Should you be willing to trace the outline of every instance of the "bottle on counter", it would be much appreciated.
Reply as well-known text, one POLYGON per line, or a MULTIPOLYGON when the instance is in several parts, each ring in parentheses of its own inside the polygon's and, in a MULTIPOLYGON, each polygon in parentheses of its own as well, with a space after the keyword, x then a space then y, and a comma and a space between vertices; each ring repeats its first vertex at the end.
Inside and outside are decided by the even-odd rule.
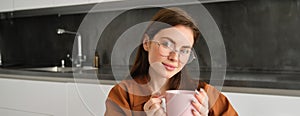
POLYGON ((1 51, 0 54, 0 66, 2 66, 2 60, 1 51))
POLYGON ((65 60, 61 60, 61 67, 64 68, 65 68, 65 60))
POLYGON ((96 50, 94 58, 94 67, 99 68, 99 60, 100 60, 98 52, 96 50))

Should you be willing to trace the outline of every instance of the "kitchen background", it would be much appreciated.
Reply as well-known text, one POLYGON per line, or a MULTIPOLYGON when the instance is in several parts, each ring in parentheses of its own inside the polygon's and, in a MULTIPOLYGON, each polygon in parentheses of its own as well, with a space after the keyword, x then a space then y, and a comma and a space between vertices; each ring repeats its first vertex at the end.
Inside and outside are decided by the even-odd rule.
MULTIPOLYGON (((298 74, 300 66, 300 50, 299 45, 300 41, 299 36, 298 29, 300 25, 299 16, 300 7, 299 6, 300 0, 288 0, 284 1, 278 0, 240 0, 242 1, 221 2, 204 4, 215 20, 223 36, 226 49, 227 58, 228 72, 248 72, 252 73, 263 72, 275 74, 283 74, 287 73, 298 74)), ((35 10, 29 10, 1 13, 0 28, 0 41, 1 47, 2 67, 9 68, 39 67, 48 66, 61 66, 61 60, 65 60, 67 66, 71 66, 71 59, 67 56, 72 54, 73 45, 77 45, 74 41, 75 35, 66 34, 58 35, 56 29, 61 28, 72 31, 77 31, 88 10, 94 6, 91 5, 69 7, 77 12, 71 12, 66 8, 49 9, 35 10)), ((104 30, 101 36, 83 35, 83 54, 87 56, 83 65, 92 66, 96 51, 99 55, 100 59, 100 66, 109 66, 112 49, 117 39, 125 30, 139 22, 149 21, 150 18, 159 8, 140 9, 130 10, 122 14, 112 21, 104 30), (97 40, 99 43, 90 43, 89 39, 97 40), (93 44, 97 44, 96 49, 90 48, 93 44)), ((205 68, 210 66, 210 56, 204 40, 200 39, 199 43, 195 47, 199 60, 200 66, 205 68)), ((120 11, 117 10, 113 11, 101 11, 91 14, 97 17, 107 17, 120 11)), ((184 8, 197 7, 197 5, 183 5, 184 8)), ((94 26, 93 31, 100 32, 100 29, 94 26)), ((296 76, 291 77, 297 80, 296 76)), ((92 26, 94 24, 87 24, 92 26)))
MULTIPOLYGON (((86 23, 87 28, 79 28, 81 23, 94 4, 84 4, 93 1, 98 3, 102 0, 10 0, 6 0, 4 4, 0 4, 0 11, 11 5, 11 9, 0 13, 0 46, 1 56, 0 81, 0 114, 8 116, 35 116, 39 115, 64 116, 78 116, 103 115, 106 109, 105 102, 108 92, 116 83, 110 70, 110 60, 112 49, 117 39, 124 31, 138 22, 148 21, 153 14, 158 8, 137 9, 124 12, 104 29, 100 27, 102 19, 109 19, 114 15, 120 13, 118 9, 95 12, 88 15, 92 17, 86 23), (100 69, 86 71, 80 70, 74 73, 68 71, 54 70, 43 71, 23 70, 37 66, 39 70, 45 67, 61 66, 61 60, 65 60, 66 66, 71 66, 70 55, 78 50, 72 48, 77 46, 74 35, 66 34, 57 35, 57 28, 81 32, 83 41, 83 54, 87 56, 84 66, 92 66, 96 50, 100 58, 100 69), (44 8, 52 1, 55 7, 44 8), (69 2, 68 6, 61 5, 63 2, 69 2), (69 4, 82 4, 75 7, 69 4), (93 31, 92 34, 86 34, 86 31, 93 31), (30 7, 19 7, 26 4, 30 7), (92 23, 93 21, 100 22, 99 24, 92 23), (102 34, 96 32, 104 30, 102 34), (93 74, 98 71, 98 75, 93 74), (97 42, 90 41, 95 39, 97 42)), ((265 116, 299 115, 298 105, 300 104, 300 82, 299 73, 300 69, 299 24, 300 0, 223 0, 198 0, 212 2, 203 4, 214 18, 222 34, 226 48, 228 68, 224 84, 220 90, 230 101, 241 116, 265 116)), ((210 57, 206 43, 201 39, 195 47, 202 68, 210 68, 210 57)), ((135 4, 140 1, 153 3, 162 0, 125 0, 135 4)), ((122 2, 99 3, 105 6, 114 5, 122 2)), ((180 5, 186 8, 196 7, 198 5, 187 5, 180 5)))
MULTIPOLYGON (((299 19, 300 17, 298 13, 300 9, 299 5, 299 1, 291 0, 282 1, 278 0, 244 0, 242 1, 204 4, 214 18, 222 33, 226 47, 228 66, 230 68, 245 70, 252 69, 259 70, 294 71, 298 71, 300 66, 300 50, 298 46, 300 42, 298 30, 300 24, 299 19)), ((72 50, 75 36, 67 34, 59 35, 55 32, 59 27, 67 30, 76 31, 87 13, 69 14, 60 15, 60 13, 50 14, 52 13, 39 14, 30 16, 22 15, 22 11, 9 13, 1 13, 0 30, 2 65, 4 67, 16 67, 53 66, 60 65, 60 59, 67 59, 67 54, 72 54, 72 50), (17 13, 21 14, 19 17, 17 13)), ((109 64, 112 48, 116 40, 125 29, 127 29, 138 21, 142 22, 148 20, 156 10, 154 9, 149 9, 145 10, 136 10, 125 13, 112 24, 106 28, 103 34, 99 40, 97 50, 99 53, 101 64, 109 64), (137 19, 131 18, 138 15, 137 19)), ((84 48, 83 53, 88 56, 87 62, 92 61, 94 53, 84 48)), ((196 50, 200 51, 204 49, 197 49, 206 43, 202 41, 196 50)), ((205 64, 209 64, 209 57, 204 57, 205 64)), ((106 12, 100 12, 96 14, 105 16, 106 12)), ((83 43, 83 46, 89 46, 88 43, 83 43)), ((190 7, 194 5, 188 5, 185 7, 190 7)), ((118 12, 116 11, 107 11, 110 12, 118 12)))

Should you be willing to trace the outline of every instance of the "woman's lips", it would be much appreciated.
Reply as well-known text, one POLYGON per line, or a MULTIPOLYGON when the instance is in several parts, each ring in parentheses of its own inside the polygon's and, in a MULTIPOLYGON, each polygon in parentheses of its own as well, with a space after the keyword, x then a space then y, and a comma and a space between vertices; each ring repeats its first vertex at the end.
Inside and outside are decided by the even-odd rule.
POLYGON ((163 64, 166 69, 166 70, 171 71, 175 70, 176 67, 171 65, 165 64, 163 62, 163 64))

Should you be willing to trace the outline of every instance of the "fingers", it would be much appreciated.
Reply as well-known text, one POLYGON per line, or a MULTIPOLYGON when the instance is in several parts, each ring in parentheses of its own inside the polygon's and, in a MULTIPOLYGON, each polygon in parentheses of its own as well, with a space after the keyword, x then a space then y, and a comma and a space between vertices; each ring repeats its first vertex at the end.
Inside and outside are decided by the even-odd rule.
POLYGON ((147 116, 157 116, 157 115, 161 116, 165 116, 167 114, 163 111, 165 110, 161 107, 161 102, 162 102, 161 98, 150 98, 150 99, 149 101, 145 103, 144 108, 145 113, 146 111, 147 116))
MULTIPOLYGON (((193 115, 194 114, 195 114, 194 112, 198 112, 196 114, 199 114, 198 113, 204 116, 208 115, 209 110, 207 109, 209 108, 203 107, 205 106, 199 103, 193 102, 192 103, 192 104, 196 110, 193 110, 193 115)), ((194 115, 196 116, 198 115, 194 115)))
POLYGON ((145 103, 144 107, 144 111, 152 110, 158 107, 159 105, 160 107, 161 99, 159 98, 152 98, 147 102, 145 103))
POLYGON ((208 97, 206 92, 201 88, 199 93, 196 89, 196 91, 197 91, 195 95, 195 99, 196 98, 198 102, 194 101, 192 101, 192 104, 196 110, 196 111, 193 110, 193 113, 193 114, 197 116, 196 114, 198 113, 194 113, 195 112, 197 112, 202 115, 208 115, 209 110, 208 109, 208 97))
POLYGON ((201 116, 199 112, 194 110, 192 110, 193 115, 196 116, 201 116))
POLYGON ((208 106, 208 96, 206 92, 201 88, 200 87, 200 92, 199 92, 196 90, 197 91, 195 95, 196 99, 201 103, 199 104, 203 104, 204 106, 208 106))
POLYGON ((166 116, 166 114, 162 108, 157 109, 154 113, 154 116, 166 116))

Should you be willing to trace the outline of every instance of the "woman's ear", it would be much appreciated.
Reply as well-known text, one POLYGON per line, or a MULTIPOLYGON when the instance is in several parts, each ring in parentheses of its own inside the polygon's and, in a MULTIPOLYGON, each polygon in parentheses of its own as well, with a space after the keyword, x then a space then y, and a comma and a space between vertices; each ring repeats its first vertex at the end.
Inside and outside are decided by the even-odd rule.
POLYGON ((150 44, 149 43, 149 36, 146 34, 144 34, 143 43, 143 47, 145 51, 148 51, 149 49, 150 44))

